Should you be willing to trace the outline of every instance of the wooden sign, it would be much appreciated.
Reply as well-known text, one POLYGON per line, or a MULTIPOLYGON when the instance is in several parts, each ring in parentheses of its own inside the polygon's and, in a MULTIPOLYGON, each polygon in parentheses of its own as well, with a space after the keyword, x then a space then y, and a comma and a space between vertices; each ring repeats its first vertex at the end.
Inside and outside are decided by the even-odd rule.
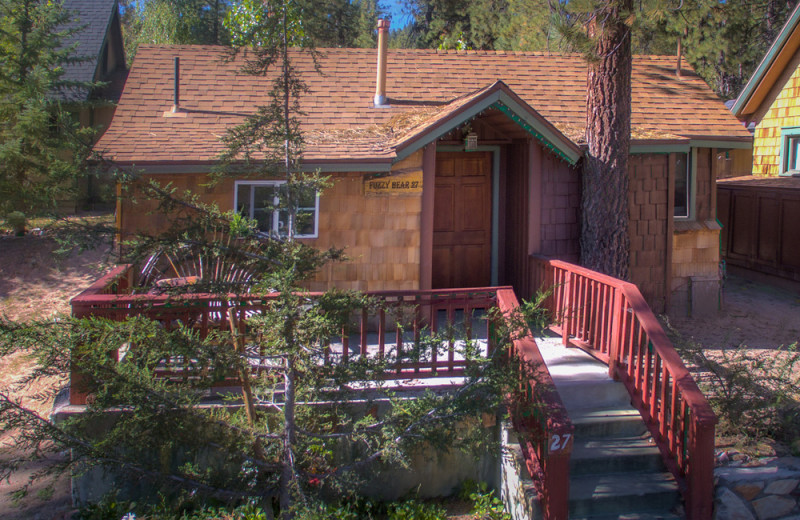
POLYGON ((365 195, 396 195, 421 193, 423 186, 423 174, 421 170, 415 170, 409 171, 405 171, 391 172, 383 174, 371 175, 364 176, 364 191, 365 195))

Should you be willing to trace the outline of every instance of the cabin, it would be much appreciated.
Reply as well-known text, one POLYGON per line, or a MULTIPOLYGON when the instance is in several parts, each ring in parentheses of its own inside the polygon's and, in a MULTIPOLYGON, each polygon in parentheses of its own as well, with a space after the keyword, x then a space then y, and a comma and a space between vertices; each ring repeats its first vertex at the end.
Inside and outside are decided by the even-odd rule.
POLYGON ((746 125, 754 127, 753 160, 750 175, 727 179, 719 184, 719 213, 726 230, 722 238, 722 251, 727 263, 732 267, 800 282, 800 239, 794 226, 800 217, 800 8, 796 8, 786 23, 732 107, 732 112, 746 125))
MULTIPOLYGON (((118 0, 64 0, 63 7, 70 19, 65 29, 79 29, 61 42, 66 47, 75 46, 74 55, 86 59, 65 65, 62 80, 84 83, 100 83, 100 87, 90 90, 76 86, 62 91, 63 101, 69 109, 70 103, 80 103, 76 116, 82 127, 96 127, 100 135, 105 131, 111 122, 127 76, 127 70, 120 19, 118 0), (92 101, 91 105, 86 106, 85 101, 92 101)), ((113 191, 110 180, 89 176, 80 190, 80 200, 74 201, 80 206, 97 210, 105 205, 113 191)))
MULTIPOLYGON (((295 50, 289 55, 309 90, 300 99, 305 144, 302 165, 331 176, 334 186, 301 206, 306 224, 294 233, 312 245, 345 247, 350 261, 325 267, 309 285, 311 291, 333 287, 369 291, 410 290, 511 285, 526 298, 533 290, 533 257, 545 257, 577 262, 580 256, 581 159, 585 150, 586 61, 578 54, 390 49, 321 49, 316 65, 308 54, 295 50)), ((633 60, 629 212, 631 245, 631 277, 657 312, 696 312, 717 308, 719 297, 719 226, 716 220, 716 184, 720 152, 751 147, 752 137, 701 78, 690 70, 676 71, 675 57, 635 56, 633 60)), ((143 46, 139 49, 110 127, 95 148, 118 168, 138 171, 142 183, 151 179, 195 192, 204 201, 257 218, 264 231, 281 232, 281 213, 264 210, 263 200, 271 201, 281 179, 231 178, 211 188, 205 185, 223 147, 220 138, 259 106, 266 104, 272 78, 243 74, 244 55, 230 61, 226 48, 210 46, 143 46)), ((144 201, 118 199, 117 224, 122 239, 164 225, 144 201)), ((389 25, 380 24, 379 37, 389 25)))

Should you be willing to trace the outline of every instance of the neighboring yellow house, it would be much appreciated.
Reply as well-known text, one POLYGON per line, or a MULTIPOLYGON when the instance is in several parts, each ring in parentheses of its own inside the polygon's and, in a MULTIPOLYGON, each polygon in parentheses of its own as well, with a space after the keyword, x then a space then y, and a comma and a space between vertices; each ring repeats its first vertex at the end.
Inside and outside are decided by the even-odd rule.
POLYGON ((800 173, 800 106, 800 5, 794 11, 766 55, 732 107, 732 112, 747 125, 755 123, 752 174, 758 176, 789 176, 800 173))
POLYGON ((721 252, 731 270, 741 268, 800 282, 800 236, 797 232, 797 223, 800 219, 800 5, 792 14, 766 55, 732 107, 732 112, 747 125, 755 125, 752 176, 723 180, 718 183, 718 217, 723 226, 721 252))

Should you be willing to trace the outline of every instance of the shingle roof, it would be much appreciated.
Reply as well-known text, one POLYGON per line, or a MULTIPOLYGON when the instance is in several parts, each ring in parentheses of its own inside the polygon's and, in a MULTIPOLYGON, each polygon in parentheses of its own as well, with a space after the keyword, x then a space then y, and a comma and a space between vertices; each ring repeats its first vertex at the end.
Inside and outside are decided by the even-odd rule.
MULTIPOLYGON (((446 116, 460 100, 501 80, 529 106, 575 143, 584 140, 586 64, 579 55, 481 51, 389 50, 387 88, 390 108, 373 108, 376 51, 369 49, 323 49, 319 62, 321 73, 315 73, 309 56, 293 51, 294 64, 311 91, 301 99, 303 129, 308 135, 305 160, 391 160, 395 154, 394 146, 438 114, 446 116), (409 129, 408 119, 418 122, 409 129)), ((96 146, 98 150, 120 162, 141 164, 165 162, 182 163, 213 161, 222 148, 219 139, 230 125, 242 122, 245 115, 268 102, 270 79, 241 74, 242 58, 226 62, 227 49, 210 46, 140 46, 110 128, 96 146), (181 60, 180 103, 187 117, 163 117, 172 105, 173 59, 177 55, 181 60)), ((635 56, 632 80, 632 138, 648 140, 694 138, 725 140, 747 140, 751 137, 710 88, 694 72, 684 71, 681 78, 676 77, 673 57, 635 56)))
MULTIPOLYGON (((117 8, 117 0, 63 0, 63 7, 70 15, 71 21, 64 28, 83 28, 64 40, 62 44, 66 46, 77 43, 75 55, 90 58, 84 61, 66 65, 62 79, 70 81, 83 82, 91 82, 95 80, 95 74, 102 47, 111 19, 117 8)), ((85 91, 72 94, 79 97, 86 96, 85 91)))

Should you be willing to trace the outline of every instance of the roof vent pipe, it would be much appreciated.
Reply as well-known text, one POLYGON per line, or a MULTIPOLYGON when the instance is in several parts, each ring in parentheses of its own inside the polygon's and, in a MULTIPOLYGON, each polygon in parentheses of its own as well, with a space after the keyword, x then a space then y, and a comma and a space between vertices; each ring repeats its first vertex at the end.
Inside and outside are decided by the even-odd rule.
POLYGON ((377 67, 376 90, 374 98, 374 107, 387 106, 386 89, 387 50, 388 44, 388 34, 390 23, 388 20, 380 19, 377 26, 378 34, 378 56, 377 67))
POLYGON ((179 57, 175 56, 174 59, 174 101, 171 112, 175 113, 180 110, 179 101, 180 79, 180 62, 179 57))

